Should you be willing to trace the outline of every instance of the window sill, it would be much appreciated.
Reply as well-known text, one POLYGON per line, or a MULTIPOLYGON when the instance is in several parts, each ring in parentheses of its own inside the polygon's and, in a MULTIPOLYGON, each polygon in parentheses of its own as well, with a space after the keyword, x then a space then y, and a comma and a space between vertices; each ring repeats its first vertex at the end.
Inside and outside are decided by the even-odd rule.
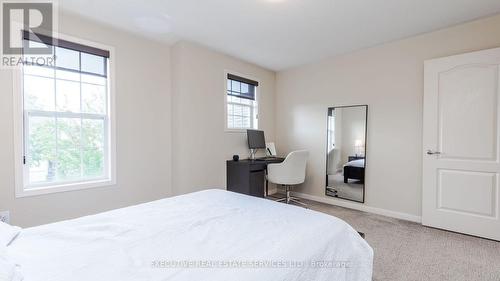
POLYGON ((225 127, 224 132, 229 133, 246 133, 248 129, 249 130, 259 130, 256 128, 240 128, 242 129, 234 128, 226 128, 225 127))
POLYGON ((44 195, 56 193, 66 192, 73 191, 106 187, 116 187, 116 181, 108 179, 98 180, 85 182, 65 184, 28 188, 23 188, 23 190, 16 190, 16 198, 20 198, 27 197, 44 195))

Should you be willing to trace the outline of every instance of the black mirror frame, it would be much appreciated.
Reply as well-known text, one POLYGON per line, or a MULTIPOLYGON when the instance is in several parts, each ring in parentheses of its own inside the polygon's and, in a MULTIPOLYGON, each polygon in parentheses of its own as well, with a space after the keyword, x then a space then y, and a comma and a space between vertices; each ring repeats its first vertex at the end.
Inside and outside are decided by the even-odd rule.
POLYGON ((326 151, 325 180, 325 196, 349 201, 359 203, 365 203, 366 178, 367 156, 367 150, 368 142, 367 144, 368 132, 368 105, 364 104, 359 105, 336 106, 328 107, 326 115, 327 119, 326 136, 327 140, 326 151), (365 146, 365 150, 364 154, 365 160, 365 179, 363 185, 363 197, 361 201, 333 196, 328 194, 327 190, 328 186, 328 126, 328 119, 330 110, 338 108, 349 108, 351 107, 365 107, 365 113, 366 111, 365 120, 365 138, 364 142, 365 146))

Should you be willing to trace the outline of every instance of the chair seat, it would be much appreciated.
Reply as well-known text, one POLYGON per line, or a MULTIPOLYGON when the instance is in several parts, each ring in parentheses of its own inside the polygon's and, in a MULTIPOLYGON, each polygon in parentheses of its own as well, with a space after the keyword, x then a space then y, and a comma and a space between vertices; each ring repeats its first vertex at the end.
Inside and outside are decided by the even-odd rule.
POLYGON ((280 185, 298 185, 303 183, 305 181, 298 179, 300 180, 292 181, 276 181, 270 180, 268 177, 268 181, 275 184, 280 185))

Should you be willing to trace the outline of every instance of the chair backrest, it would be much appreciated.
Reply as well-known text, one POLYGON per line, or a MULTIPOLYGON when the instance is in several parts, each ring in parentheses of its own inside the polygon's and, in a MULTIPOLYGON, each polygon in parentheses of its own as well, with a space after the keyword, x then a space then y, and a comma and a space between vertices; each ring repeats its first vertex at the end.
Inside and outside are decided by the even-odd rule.
POLYGON ((271 182, 279 184, 291 184, 291 185, 304 183, 305 179, 307 160, 309 152, 304 150, 290 152, 282 163, 278 164, 272 164, 268 165, 268 178, 271 182))
POLYGON ((307 161, 309 154, 310 153, 306 150, 297 150, 299 151, 294 151, 288 154, 286 158, 283 163, 285 167, 286 165, 291 174, 295 174, 298 178, 305 179, 307 161))
POLYGON ((270 152, 270 156, 277 156, 277 152, 276 150, 275 143, 273 142, 268 142, 270 143, 266 143, 266 147, 269 151, 266 151, 266 153, 269 153, 270 152))

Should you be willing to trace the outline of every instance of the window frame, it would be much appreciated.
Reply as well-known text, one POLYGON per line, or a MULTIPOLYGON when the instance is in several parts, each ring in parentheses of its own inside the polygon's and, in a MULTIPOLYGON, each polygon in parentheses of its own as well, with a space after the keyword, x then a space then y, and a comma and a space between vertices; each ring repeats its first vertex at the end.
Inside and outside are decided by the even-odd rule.
POLYGON ((254 105, 250 106, 252 118, 251 119, 251 128, 228 128, 228 104, 236 104, 241 105, 238 103, 232 103, 228 102, 228 93, 227 95, 228 89, 227 85, 228 83, 228 74, 230 74, 241 77, 256 81, 260 86, 261 84, 259 79, 246 74, 242 74, 235 71, 228 70, 224 70, 224 93, 223 97, 224 107, 224 131, 230 133, 246 133, 247 129, 258 129, 260 121, 259 116, 260 116, 259 95, 260 91, 259 90, 259 86, 255 86, 255 98, 254 105), (253 126, 255 121, 257 121, 257 126, 253 126))
MULTIPOLYGON (((26 177, 27 173, 25 172, 26 166, 24 162, 25 152, 25 131, 29 127, 25 123, 26 113, 24 109, 24 78, 23 67, 21 66, 13 70, 14 136, 15 188, 15 196, 18 198, 48 194, 102 187, 116 187, 116 134, 115 89, 115 74, 114 59, 115 51, 114 47, 91 41, 59 33, 55 33, 54 38, 68 41, 83 45, 97 48, 109 51, 109 55, 107 69, 107 120, 105 120, 105 141, 109 148, 106 155, 107 163, 105 163, 106 173, 105 177, 101 179, 89 180, 81 180, 70 182, 47 184, 41 184, 31 185, 27 188, 29 181, 26 177)), ((57 116, 76 115, 73 113, 59 112, 57 116)), ((98 115, 100 114, 84 113, 84 115, 98 115)), ((77 116, 82 114, 76 113, 77 116)))

